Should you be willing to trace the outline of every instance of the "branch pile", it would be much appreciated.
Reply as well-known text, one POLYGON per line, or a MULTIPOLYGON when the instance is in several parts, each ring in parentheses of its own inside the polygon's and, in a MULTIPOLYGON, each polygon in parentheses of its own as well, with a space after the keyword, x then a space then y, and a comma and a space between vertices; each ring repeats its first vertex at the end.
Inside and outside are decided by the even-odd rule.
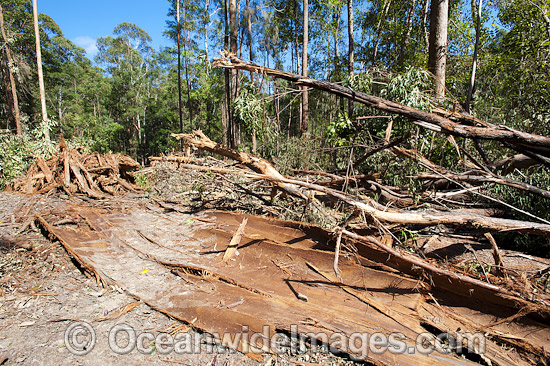
POLYGON ((31 194, 40 194, 59 189, 70 195, 77 193, 82 193, 96 199, 103 198, 123 192, 136 192, 140 190, 133 182, 133 178, 130 173, 138 169, 141 165, 128 156, 120 154, 100 154, 96 152, 85 152, 78 149, 68 148, 63 138, 60 143, 60 150, 47 160, 37 156, 35 161, 28 170, 25 177, 13 181, 6 187, 7 191, 31 194))

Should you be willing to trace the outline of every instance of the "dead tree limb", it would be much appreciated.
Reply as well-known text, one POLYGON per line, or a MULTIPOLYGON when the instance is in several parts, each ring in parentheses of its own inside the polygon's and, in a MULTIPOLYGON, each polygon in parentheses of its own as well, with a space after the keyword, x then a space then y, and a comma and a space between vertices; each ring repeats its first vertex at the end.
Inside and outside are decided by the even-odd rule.
MULTIPOLYGON (((539 188, 530 184, 503 177, 486 176, 478 175, 446 173, 445 175, 454 180, 478 184, 489 183, 493 183, 508 186, 532 193, 548 199, 550 199, 550 191, 539 188)), ((420 179, 441 179, 441 176, 428 173, 421 173, 415 176, 420 179)))
POLYGON ((190 134, 174 134, 170 135, 178 139, 182 139, 188 144, 204 150, 212 152, 235 160, 243 164, 252 170, 258 173, 273 177, 275 182, 279 188, 287 192, 292 195, 300 197, 305 199, 306 198, 296 187, 281 181, 277 181, 278 178, 284 178, 267 160, 242 152, 226 148, 218 143, 211 141, 202 131, 198 130, 190 134))
POLYGON ((492 247, 492 253, 495 264, 497 269, 497 274, 502 275, 506 278, 508 278, 507 274, 506 273, 503 261, 497 244, 493 236, 489 233, 485 233, 484 235, 486 238, 490 243, 492 247))
MULTIPOLYGON (((296 83, 301 86, 305 86, 329 92, 338 95, 383 111, 398 114, 413 121, 418 121, 421 126, 444 133, 467 138, 478 139, 495 140, 504 142, 517 151, 523 153, 527 151, 546 158, 550 161, 550 138, 543 136, 520 131, 504 126, 496 126, 468 116, 457 117, 453 114, 446 116, 423 111, 375 96, 364 93, 336 84, 265 67, 244 62, 234 56, 223 59, 216 59, 212 64, 217 67, 245 70, 287 80, 296 83), (475 125, 468 125, 463 122, 467 122, 475 125)), ((550 163, 545 162, 548 166, 550 163)))
POLYGON ((429 226, 442 224, 447 225, 468 226, 488 231, 503 231, 520 232, 546 236, 550 236, 550 225, 517 220, 490 217, 479 215, 469 213, 465 214, 458 211, 438 212, 400 211, 394 211, 385 210, 385 208, 371 199, 365 197, 366 202, 359 201, 352 197, 342 192, 318 185, 284 177, 278 178, 271 176, 255 174, 247 174, 248 177, 255 179, 262 179, 290 184, 303 187, 320 192, 338 199, 370 215, 380 221, 390 223, 405 225, 422 225, 429 226))
MULTIPOLYGON (((508 186, 525 191, 550 199, 550 191, 538 187, 527 183, 521 182, 511 179, 505 177, 501 177, 491 173, 489 176, 485 175, 459 174, 455 173, 433 163, 415 150, 407 149, 400 147, 394 147, 390 150, 398 155, 404 156, 412 160, 418 161, 448 178, 457 181, 480 184, 485 183, 494 183, 508 186)), ((415 176, 420 179, 440 179, 442 178, 439 174, 421 173, 415 176)))

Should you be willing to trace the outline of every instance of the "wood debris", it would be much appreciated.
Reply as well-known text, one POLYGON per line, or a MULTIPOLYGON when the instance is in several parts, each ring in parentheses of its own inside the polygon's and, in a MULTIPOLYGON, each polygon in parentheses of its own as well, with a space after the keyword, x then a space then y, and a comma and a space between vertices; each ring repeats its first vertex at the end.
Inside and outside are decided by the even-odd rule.
POLYGON ((68 148, 62 137, 59 151, 46 160, 38 156, 33 164, 29 168, 25 177, 10 182, 6 188, 7 191, 31 194, 43 194, 55 190, 61 190, 70 195, 78 193, 85 194, 92 198, 98 199, 126 192, 137 192, 141 189, 135 184, 131 173, 140 168, 140 164, 128 156, 121 154, 100 154, 96 152, 87 152, 80 149, 68 148))
POLYGON ((241 241, 248 220, 245 216, 242 221, 239 227, 232 238, 231 241, 226 250, 223 257, 223 262, 227 263, 235 254, 237 250, 237 248, 241 241))

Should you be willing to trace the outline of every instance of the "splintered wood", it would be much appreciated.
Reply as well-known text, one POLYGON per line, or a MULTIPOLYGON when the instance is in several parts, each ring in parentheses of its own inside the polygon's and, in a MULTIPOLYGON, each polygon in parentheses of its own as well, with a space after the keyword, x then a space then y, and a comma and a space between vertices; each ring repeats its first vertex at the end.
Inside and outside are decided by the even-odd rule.
POLYGON ((35 161, 28 170, 26 176, 10 183, 5 190, 30 194, 41 194, 59 189, 70 195, 77 193, 82 193, 96 199, 103 198, 119 193, 131 191, 136 192, 140 190, 133 182, 133 178, 130 173, 140 168, 140 164, 135 161, 128 156, 120 154, 103 154, 86 152, 79 149, 68 148, 62 138, 60 145, 60 151, 46 161, 38 155, 35 161))
POLYGON ((223 261, 223 262, 227 263, 233 256, 237 250, 237 248, 240 243, 242 237, 244 233, 244 230, 248 221, 249 220, 245 217, 236 232, 231 241, 224 254, 223 261))

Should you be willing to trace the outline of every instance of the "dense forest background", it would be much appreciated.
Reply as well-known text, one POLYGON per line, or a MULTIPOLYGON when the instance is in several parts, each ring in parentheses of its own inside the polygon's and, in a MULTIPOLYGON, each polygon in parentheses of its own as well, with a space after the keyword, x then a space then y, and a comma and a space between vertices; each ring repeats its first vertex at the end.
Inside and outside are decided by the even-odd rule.
MULTIPOLYGON (((1 159, 0 176, 1 184, 22 173, 35 154, 52 152, 61 133, 71 145, 101 152, 123 152, 146 164, 148 156, 180 150, 179 144, 169 133, 202 129, 211 139, 261 155, 274 162, 284 174, 294 168, 329 170, 347 169, 351 154, 360 154, 386 137, 389 121, 392 140, 401 138, 405 146, 416 149, 436 164, 459 170, 466 163, 453 141, 394 117, 320 91, 310 90, 305 105, 302 90, 287 82, 245 72, 228 73, 211 65, 222 49, 229 49, 240 58, 262 65, 330 81, 428 111, 437 107, 461 111, 498 125, 505 125, 536 134, 550 135, 550 1, 542 0, 445 1, 448 6, 445 89, 438 94, 433 74, 428 71, 433 6, 429 0, 348 0, 288 1, 182 0, 158 4, 166 7, 166 36, 174 46, 153 50, 150 36, 137 24, 123 23, 114 28, 112 35, 97 40, 98 53, 93 60, 64 36, 61 28, 46 14, 39 14, 40 39, 48 119, 42 120, 31 0, 2 0, 3 36, 1 43, 0 85, 1 159), (13 88, 17 97, 20 130, 17 134, 13 88), (178 79, 178 45, 181 53, 178 79), (178 80, 181 85, 181 98, 178 93, 178 80), (471 83, 474 68, 475 83, 471 83)), ((376 173, 385 183, 413 188, 419 183, 411 178, 419 168, 390 154, 377 154, 353 168, 359 172, 376 173)), ((487 186, 487 191, 548 219, 546 204, 537 197, 520 195, 502 187, 487 186)), ((546 168, 536 167, 524 172, 510 172, 512 178, 549 188, 546 168)), ((484 142, 487 162, 513 154, 497 143, 484 142)), ((471 142, 456 138, 456 143, 481 160, 471 142)))

